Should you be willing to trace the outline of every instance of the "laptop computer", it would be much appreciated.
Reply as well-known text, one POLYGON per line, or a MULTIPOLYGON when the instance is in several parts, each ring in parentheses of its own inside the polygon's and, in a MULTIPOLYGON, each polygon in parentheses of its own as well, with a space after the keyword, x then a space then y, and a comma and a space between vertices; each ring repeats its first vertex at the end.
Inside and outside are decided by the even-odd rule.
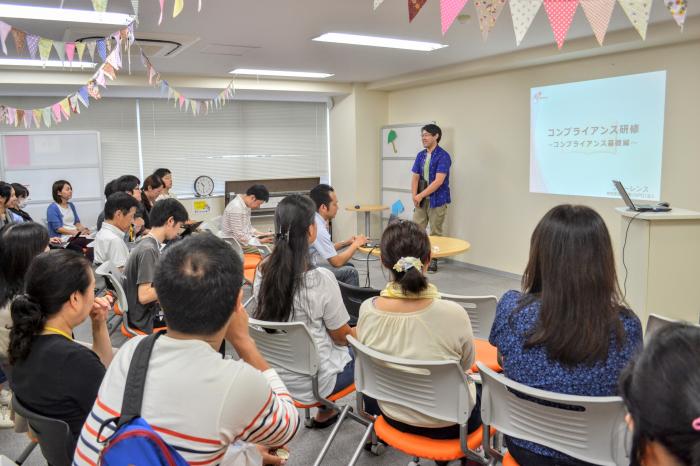
POLYGON ((627 206, 630 210, 640 212, 667 212, 672 210, 670 206, 662 205, 634 204, 621 182, 617 180, 613 180, 613 183, 627 206))

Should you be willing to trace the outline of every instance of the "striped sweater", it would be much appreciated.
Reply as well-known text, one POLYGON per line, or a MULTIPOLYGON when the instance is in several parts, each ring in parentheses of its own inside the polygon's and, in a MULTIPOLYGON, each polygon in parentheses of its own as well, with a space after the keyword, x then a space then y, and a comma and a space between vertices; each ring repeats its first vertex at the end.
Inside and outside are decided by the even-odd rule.
MULTIPOLYGON (((141 416, 192 465, 215 465, 221 462, 231 444, 254 443, 270 446, 285 445, 295 434, 299 424, 299 415, 285 387, 273 369, 262 373, 242 361, 226 360, 208 344, 199 340, 177 340, 163 335, 156 343, 150 362, 143 400, 141 416)), ((83 427, 74 456, 74 465, 96 465, 104 444, 97 441, 97 435, 104 421, 119 415, 126 376, 131 358, 138 342, 142 337, 136 337, 127 342, 116 355, 106 373, 93 408, 83 427)), ((102 430, 101 441, 113 433, 114 424, 110 423, 102 430)))

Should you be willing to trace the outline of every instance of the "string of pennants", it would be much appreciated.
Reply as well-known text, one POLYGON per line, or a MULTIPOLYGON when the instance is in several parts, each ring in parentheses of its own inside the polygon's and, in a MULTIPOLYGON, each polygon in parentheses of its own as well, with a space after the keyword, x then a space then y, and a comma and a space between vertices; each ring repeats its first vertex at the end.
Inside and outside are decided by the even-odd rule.
MULTIPOLYGON (((641 37, 645 39, 653 0, 508 0, 517 44, 519 46, 543 3, 558 47, 562 47, 577 8, 581 6, 598 42, 602 47, 615 4, 619 3, 625 13, 641 37)), ((487 39, 489 33, 493 28, 506 3, 506 0, 473 0, 483 40, 487 39)), ((440 0, 441 25, 442 35, 446 33, 469 0, 440 0)), ((687 0, 662 0, 682 31, 687 11, 687 0)), ((424 7, 428 0, 408 0, 409 23, 413 20, 424 7)), ((375 11, 385 0, 372 0, 375 11)))
MULTIPOLYGON (((92 0, 93 10, 100 12, 105 12, 107 9, 109 0, 92 0)), ((184 0, 174 0, 172 16, 174 18, 178 16, 184 9, 184 0)), ((158 24, 161 24, 164 16, 165 0, 159 0, 160 8, 160 14, 158 24)), ((138 17, 139 5, 139 0, 131 0, 132 7, 135 15, 138 17)), ((202 0, 198 0, 198 12, 200 12, 202 8, 202 0)))

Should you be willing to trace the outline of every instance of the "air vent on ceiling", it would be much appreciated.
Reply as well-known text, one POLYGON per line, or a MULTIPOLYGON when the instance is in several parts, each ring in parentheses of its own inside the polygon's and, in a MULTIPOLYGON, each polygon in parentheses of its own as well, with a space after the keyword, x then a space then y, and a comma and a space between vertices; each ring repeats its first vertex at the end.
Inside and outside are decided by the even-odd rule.
MULTIPOLYGON (((136 30, 136 39, 134 45, 140 47, 149 58, 159 58, 174 57, 200 40, 198 37, 172 34, 164 34, 140 33, 136 30)), ((99 39, 105 37, 99 33, 83 29, 74 29, 72 30, 67 30, 64 36, 64 41, 74 41, 78 42, 83 41, 99 39)))

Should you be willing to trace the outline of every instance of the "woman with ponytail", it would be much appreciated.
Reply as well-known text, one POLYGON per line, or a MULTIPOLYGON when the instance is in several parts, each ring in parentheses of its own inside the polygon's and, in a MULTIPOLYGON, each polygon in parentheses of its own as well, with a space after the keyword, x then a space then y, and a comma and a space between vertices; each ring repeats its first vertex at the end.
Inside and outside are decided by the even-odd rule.
POLYGON ((25 278, 25 292, 15 297, 11 305, 12 327, 10 332, 9 361, 13 367, 11 385, 16 397, 31 410, 46 416, 67 422, 76 442, 84 422, 92 407, 107 366, 113 357, 106 322, 106 318, 109 302, 104 298, 95 298, 94 291, 95 280, 88 261, 84 256, 69 250, 51 250, 36 257, 30 265, 25 278), (73 341, 73 329, 84 321, 89 315, 92 321, 93 350, 73 341))
MULTIPOLYGON (((315 210, 313 202, 309 198, 299 195, 292 195, 283 199, 276 208, 275 219, 276 243, 272 254, 259 264, 254 283, 254 295, 258 301, 254 317, 259 320, 278 322, 302 322, 306 324, 316 344, 321 362, 319 370, 319 393, 326 397, 347 387, 354 382, 354 362, 348 349, 346 336, 355 332, 348 324, 349 316, 344 306, 337 280, 330 270, 313 267, 308 248, 316 240, 315 210)), ((314 399, 310 380, 306 377, 278 368, 279 374, 294 399, 303 403, 313 403, 314 399)), ((316 428, 326 428, 337 420, 338 413, 321 409, 314 419, 316 428)))
MULTIPOLYGON (((392 279, 377 298, 370 298, 361 305, 357 329, 359 341, 370 347, 385 354, 416 360, 457 360, 466 372, 472 365, 475 357, 472 329, 468 315, 461 306, 454 302, 440 299, 440 295, 436 287, 428 282, 425 273, 431 259, 431 247, 425 231, 414 222, 402 221, 388 225, 381 238, 381 263, 390 273, 392 279)), ((437 439, 453 439, 459 437, 459 426, 441 421, 405 407, 383 402, 379 406, 381 413, 389 424, 402 431, 437 439)), ((470 381, 469 389, 474 405, 468 425, 468 432, 476 430, 481 424, 477 394, 474 384, 470 381)), ((379 414, 373 400, 365 399, 367 412, 379 414)))
POLYGON ((700 466, 700 327, 681 323, 674 323, 655 332, 637 360, 626 368, 620 379, 620 391, 629 412, 626 418, 629 428, 632 433, 631 466, 700 466))

